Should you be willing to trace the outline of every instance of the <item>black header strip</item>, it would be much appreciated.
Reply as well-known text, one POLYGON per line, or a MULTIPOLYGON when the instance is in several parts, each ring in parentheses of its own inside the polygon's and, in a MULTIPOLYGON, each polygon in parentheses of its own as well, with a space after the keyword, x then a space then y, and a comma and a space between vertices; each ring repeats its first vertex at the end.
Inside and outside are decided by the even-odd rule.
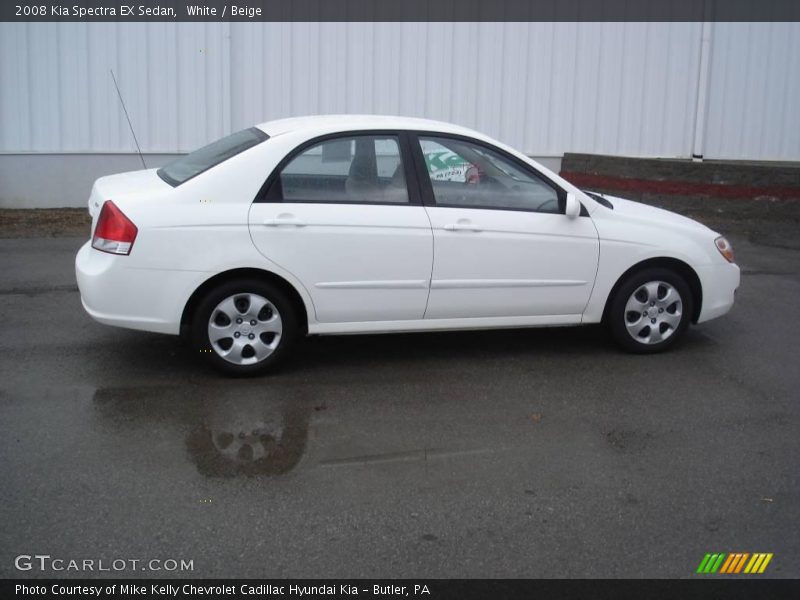
POLYGON ((211 0, 195 3, 170 0, 37 0, 10 0, 0 3, 0 21, 15 22, 103 22, 189 22, 193 21, 220 22, 445 22, 581 22, 633 21, 638 22, 721 21, 757 22, 800 21, 800 3, 796 0, 243 0, 239 1, 211 0))

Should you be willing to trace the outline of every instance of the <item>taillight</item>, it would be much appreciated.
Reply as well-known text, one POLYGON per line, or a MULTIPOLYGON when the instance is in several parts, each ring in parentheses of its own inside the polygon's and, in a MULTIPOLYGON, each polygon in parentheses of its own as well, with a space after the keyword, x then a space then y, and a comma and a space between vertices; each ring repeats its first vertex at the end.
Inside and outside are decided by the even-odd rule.
POLYGON ((107 200, 103 205, 99 215, 92 242, 92 247, 101 251, 121 255, 128 255, 136 238, 138 230, 134 224, 111 200, 107 200))

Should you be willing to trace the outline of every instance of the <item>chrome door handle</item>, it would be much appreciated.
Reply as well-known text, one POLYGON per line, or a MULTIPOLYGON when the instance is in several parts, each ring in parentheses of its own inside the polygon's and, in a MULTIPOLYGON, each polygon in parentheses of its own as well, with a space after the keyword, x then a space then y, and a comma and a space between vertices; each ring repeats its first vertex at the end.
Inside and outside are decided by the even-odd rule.
POLYGON ((289 214, 282 214, 272 219, 265 219, 262 225, 275 227, 280 226, 290 226, 301 227, 306 226, 304 222, 289 214))
POLYGON ((479 232, 483 230, 481 228, 473 224, 468 220, 460 220, 456 223, 443 225, 443 229, 449 231, 462 231, 479 232))

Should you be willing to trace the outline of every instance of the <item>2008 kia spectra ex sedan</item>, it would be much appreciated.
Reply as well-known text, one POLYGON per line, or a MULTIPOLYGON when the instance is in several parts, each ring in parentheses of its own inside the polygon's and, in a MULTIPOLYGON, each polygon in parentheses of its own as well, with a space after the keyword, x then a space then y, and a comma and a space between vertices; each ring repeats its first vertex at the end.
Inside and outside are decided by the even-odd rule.
POLYGON ((698 222, 639 203, 583 192, 521 153, 466 128, 408 117, 322 116, 273 121, 233 134, 162 167, 99 178, 91 192, 92 239, 80 249, 75 263, 84 309, 101 323, 170 334, 187 333, 197 353, 228 374, 254 374, 274 365, 301 335, 572 325, 605 322, 623 349, 644 354, 670 348, 692 323, 721 316, 731 308, 740 277, 729 242, 698 222))

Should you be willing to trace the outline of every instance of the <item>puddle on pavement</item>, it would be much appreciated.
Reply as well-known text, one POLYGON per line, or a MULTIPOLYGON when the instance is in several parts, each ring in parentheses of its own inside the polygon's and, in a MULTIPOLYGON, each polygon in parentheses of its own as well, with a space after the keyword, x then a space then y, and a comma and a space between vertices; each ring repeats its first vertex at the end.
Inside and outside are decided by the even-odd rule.
POLYGON ((170 388, 136 387, 107 387, 96 389, 93 400, 94 408, 103 425, 113 429, 132 430, 145 444, 148 431, 155 437, 155 431, 166 427, 184 431, 184 442, 188 455, 200 473, 209 477, 272 476, 286 474, 298 466, 305 452, 313 401, 311 394, 301 388, 285 388, 235 382, 222 388, 187 386, 170 388))

